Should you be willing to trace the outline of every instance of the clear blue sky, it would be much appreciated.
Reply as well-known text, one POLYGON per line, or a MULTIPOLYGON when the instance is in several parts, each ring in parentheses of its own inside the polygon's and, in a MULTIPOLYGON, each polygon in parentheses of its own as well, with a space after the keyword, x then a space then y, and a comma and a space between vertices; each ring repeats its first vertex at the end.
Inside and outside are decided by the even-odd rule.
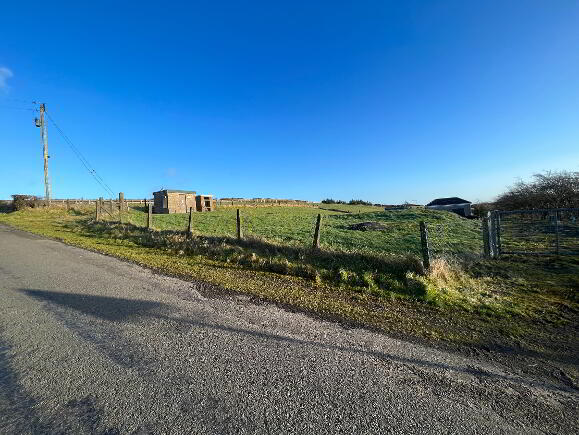
MULTIPOLYGON (((0 14, 0 199, 16 193, 43 194, 42 155, 39 130, 34 127, 29 101, 44 101, 48 111, 116 193, 124 190, 126 197, 145 197, 160 188, 188 189, 225 196, 294 198, 316 200, 327 198, 359 198, 386 203, 413 201, 423 203, 440 196, 459 196, 472 200, 489 200, 519 177, 527 178, 535 172, 552 169, 579 170, 579 0, 463 1, 258 1, 118 2, 4 2, 0 14)), ((106 196, 49 123, 48 132, 53 198, 106 196)))

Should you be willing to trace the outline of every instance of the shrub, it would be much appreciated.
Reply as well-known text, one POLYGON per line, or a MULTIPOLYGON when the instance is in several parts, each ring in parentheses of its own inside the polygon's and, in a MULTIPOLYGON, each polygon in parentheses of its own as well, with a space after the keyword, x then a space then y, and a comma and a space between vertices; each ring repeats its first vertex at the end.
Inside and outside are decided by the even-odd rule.
POLYGON ((579 172, 557 171, 548 171, 542 174, 536 174, 533 176, 534 180, 529 182, 520 181, 499 196, 495 202, 496 208, 505 210, 528 209, 559 208, 574 208, 579 207, 579 172))
POLYGON ((12 196, 12 209, 15 211, 21 210, 27 208, 31 208, 40 207, 43 201, 39 197, 31 195, 26 195, 16 194, 12 196))
POLYGON ((321 203, 326 204, 346 204, 346 202, 341 200, 335 200, 331 198, 328 198, 323 200, 322 199, 321 203))
POLYGON ((473 215, 477 217, 482 217, 486 216, 487 212, 494 210, 497 207, 493 204, 495 203, 485 202, 479 202, 472 204, 472 207, 473 215))
POLYGON ((347 203, 350 205, 365 205, 370 206, 373 204, 370 202, 359 199, 352 199, 347 203))

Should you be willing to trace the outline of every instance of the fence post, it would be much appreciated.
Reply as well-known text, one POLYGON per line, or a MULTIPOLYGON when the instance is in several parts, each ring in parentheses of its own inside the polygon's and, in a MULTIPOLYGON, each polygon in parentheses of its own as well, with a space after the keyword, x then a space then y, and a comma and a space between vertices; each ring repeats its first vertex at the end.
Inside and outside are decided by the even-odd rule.
POLYGON ((70 209, 70 201, 68 198, 66 201, 66 210, 69 211, 70 209))
POLYGON ((560 243, 559 224, 559 210, 555 211, 555 224, 556 238, 555 243, 556 241, 556 247, 555 245, 556 251, 556 255, 560 255, 560 243))
POLYGON ((495 253, 497 258, 501 253, 502 249, 501 238, 501 216, 500 212, 496 211, 495 210, 496 226, 496 253, 495 253))
POLYGON ((152 228, 152 204, 148 204, 148 208, 147 223, 147 228, 150 229, 152 228))
POLYGON ((241 210, 237 209, 236 217, 237 229, 237 239, 241 240, 243 236, 242 232, 241 223, 240 211, 241 210))
POLYGON ((120 191, 119 196, 119 206, 122 210, 123 211, 128 211, 127 208, 127 204, 124 197, 124 193, 120 191))
POLYGON ((124 194, 125 193, 121 192, 119 194, 119 221, 122 225, 123 221, 123 215, 122 217, 123 211, 123 206, 124 194))
POLYGON ((315 233, 314 231, 313 249, 319 249, 320 247, 320 230, 322 217, 321 214, 318 214, 316 222, 315 233))
POLYGON ((111 198, 109 201, 109 209, 111 217, 113 216, 113 201, 111 198))
POLYGON ((489 237, 490 253, 490 257, 495 259, 499 257, 498 234, 499 228, 497 224, 497 218, 498 214, 497 210, 492 212, 489 212, 488 216, 489 222, 489 237))
POLYGON ((494 239, 494 228, 492 216, 492 212, 487 212, 487 214, 485 217, 486 222, 487 220, 488 236, 489 258, 494 258, 495 254, 494 239))
POLYGON ((430 269, 430 252, 428 238, 428 231, 426 223, 422 220, 419 225, 420 225, 421 246, 424 268, 426 269, 430 269))
POLYGON ((99 202, 97 201, 95 201, 96 209, 95 216, 95 220, 98 221, 100 220, 100 211, 99 202))
POLYGON ((482 229, 483 245, 484 257, 486 258, 491 258, 490 241, 489 222, 489 218, 487 214, 487 216, 483 216, 482 221, 482 229))
POLYGON ((190 237, 192 234, 192 221, 193 207, 189 207, 189 213, 188 224, 187 233, 187 237, 190 237))

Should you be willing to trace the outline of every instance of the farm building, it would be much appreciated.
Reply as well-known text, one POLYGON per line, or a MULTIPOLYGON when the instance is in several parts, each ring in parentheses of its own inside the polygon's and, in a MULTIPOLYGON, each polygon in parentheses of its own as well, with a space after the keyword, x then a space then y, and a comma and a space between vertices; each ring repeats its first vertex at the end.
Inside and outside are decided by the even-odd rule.
POLYGON ((472 217, 471 202, 457 197, 450 197, 448 198, 439 198, 432 201, 426 205, 427 208, 432 209, 442 210, 449 211, 456 213, 464 217, 472 217))
POLYGON ((162 190, 154 193, 154 204, 153 211, 157 214, 182 213, 188 213, 191 206, 196 211, 196 191, 172 190, 162 190))
POLYGON ((196 198, 196 207, 197 211, 201 212, 206 211, 214 211, 215 209, 215 200, 214 200, 212 195, 197 195, 196 198))

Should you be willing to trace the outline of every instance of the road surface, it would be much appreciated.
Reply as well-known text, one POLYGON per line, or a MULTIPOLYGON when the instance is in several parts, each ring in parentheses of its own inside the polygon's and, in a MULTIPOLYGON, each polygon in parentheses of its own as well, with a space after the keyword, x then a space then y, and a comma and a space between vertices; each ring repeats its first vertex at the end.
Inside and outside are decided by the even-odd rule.
POLYGON ((577 390, 523 377, 498 363, 468 357, 394 339, 383 334, 344 327, 270 305, 253 303, 248 297, 214 292, 207 285, 160 276, 135 265, 0 226, 0 433, 142 434, 155 433, 276 433, 322 434, 331 433, 577 433, 577 390))

